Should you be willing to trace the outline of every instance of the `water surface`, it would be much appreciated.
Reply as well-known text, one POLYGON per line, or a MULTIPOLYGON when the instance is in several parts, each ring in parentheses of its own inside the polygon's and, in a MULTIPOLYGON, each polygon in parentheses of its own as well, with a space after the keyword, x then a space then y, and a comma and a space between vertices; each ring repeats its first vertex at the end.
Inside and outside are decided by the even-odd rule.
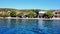
POLYGON ((39 20, 35 19, 37 20, 33 19, 0 19, 0 34, 60 34, 60 20, 39 20))

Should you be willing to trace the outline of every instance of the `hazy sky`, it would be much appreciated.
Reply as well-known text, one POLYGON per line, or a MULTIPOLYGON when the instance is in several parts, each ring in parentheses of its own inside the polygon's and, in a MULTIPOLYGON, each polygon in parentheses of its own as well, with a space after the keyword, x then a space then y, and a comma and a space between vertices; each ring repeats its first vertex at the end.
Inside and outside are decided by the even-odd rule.
POLYGON ((45 10, 50 9, 60 9, 60 0, 0 0, 0 8, 9 8, 22 9, 45 9, 43 10, 47 9, 45 10))

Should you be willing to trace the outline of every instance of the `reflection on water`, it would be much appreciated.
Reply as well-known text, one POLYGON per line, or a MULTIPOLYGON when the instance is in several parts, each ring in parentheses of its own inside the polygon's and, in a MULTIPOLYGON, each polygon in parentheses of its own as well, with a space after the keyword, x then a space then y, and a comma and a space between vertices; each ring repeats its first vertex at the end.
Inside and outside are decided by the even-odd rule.
POLYGON ((60 21, 58 20, 41 20, 29 19, 0 19, 0 34, 60 34, 60 21))
POLYGON ((44 24, 43 24, 46 29, 44 30, 48 32, 47 33, 53 34, 52 28, 53 26, 52 27, 53 23, 53 20, 44 20, 44 24))
POLYGON ((53 22, 52 24, 53 20, 44 20, 44 24, 43 24, 45 27, 52 28, 53 22))

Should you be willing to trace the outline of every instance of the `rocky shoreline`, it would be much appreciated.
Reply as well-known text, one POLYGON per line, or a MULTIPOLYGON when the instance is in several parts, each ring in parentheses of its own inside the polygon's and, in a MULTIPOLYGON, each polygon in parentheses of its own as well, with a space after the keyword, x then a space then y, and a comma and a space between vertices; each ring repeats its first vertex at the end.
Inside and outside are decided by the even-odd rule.
POLYGON ((45 20, 60 20, 60 18, 49 18, 51 19, 47 18, 25 18, 13 17, 7 17, 3 18, 5 17, 0 17, 0 19, 34 19, 45 20))

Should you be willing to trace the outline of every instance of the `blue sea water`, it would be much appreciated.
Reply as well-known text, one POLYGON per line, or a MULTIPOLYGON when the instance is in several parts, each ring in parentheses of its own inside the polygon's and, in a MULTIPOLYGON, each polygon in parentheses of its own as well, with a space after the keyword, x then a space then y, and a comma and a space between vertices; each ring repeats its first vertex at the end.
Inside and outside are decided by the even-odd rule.
POLYGON ((33 19, 0 19, 0 34, 60 34, 60 20, 41 20, 35 19, 37 20, 33 19))

